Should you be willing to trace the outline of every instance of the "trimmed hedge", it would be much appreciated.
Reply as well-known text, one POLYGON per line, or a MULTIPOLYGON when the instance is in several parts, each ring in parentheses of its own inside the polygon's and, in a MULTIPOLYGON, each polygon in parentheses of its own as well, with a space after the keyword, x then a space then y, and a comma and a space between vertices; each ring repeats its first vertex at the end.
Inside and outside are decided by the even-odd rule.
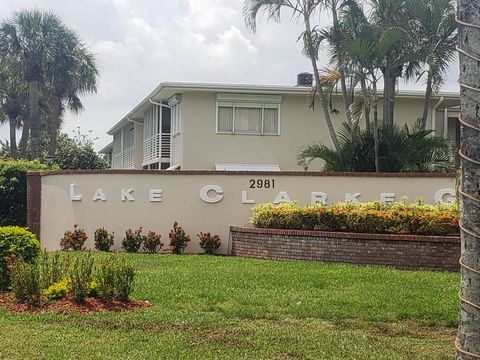
POLYGON ((0 159, 0 226, 13 225, 22 226, 26 226, 27 206, 27 196, 26 192, 27 186, 27 178, 26 173, 29 171, 46 171, 54 168, 36 161, 5 159, 0 159))
POLYGON ((427 205, 420 202, 414 203, 408 203, 402 201, 388 204, 377 202, 363 203, 359 204, 351 203, 338 203, 327 206, 323 205, 307 205, 301 208, 295 203, 285 203, 277 205, 271 204, 261 204, 253 208, 254 213, 250 220, 253 225, 260 228, 295 229, 346 232, 371 233, 411 234, 426 235, 459 235, 459 212, 457 203, 447 204, 427 205))

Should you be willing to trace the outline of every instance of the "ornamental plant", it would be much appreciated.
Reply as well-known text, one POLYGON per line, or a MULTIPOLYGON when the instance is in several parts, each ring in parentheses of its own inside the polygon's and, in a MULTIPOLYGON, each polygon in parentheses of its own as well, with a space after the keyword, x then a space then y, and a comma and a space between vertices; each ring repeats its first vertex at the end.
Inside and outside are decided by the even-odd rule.
POLYGON ((71 250, 77 251, 83 249, 84 244, 88 238, 88 237, 84 229, 78 227, 78 224, 74 224, 74 228, 73 231, 68 230, 64 233, 64 237, 60 241, 60 245, 62 250, 66 251, 71 250))
POLYGON ((185 232, 181 226, 178 226, 178 222, 174 222, 173 227, 169 233, 169 239, 170 241, 169 246, 173 254, 183 254, 185 249, 190 241, 190 238, 185 232))
POLYGON ((17 303, 24 304, 35 307, 40 306, 40 299, 41 291, 39 271, 38 266, 35 262, 31 263, 26 262, 20 258, 15 261, 12 271, 12 289, 17 303))
POLYGON ((163 243, 161 241, 161 235, 156 233, 152 231, 149 231, 145 238, 143 242, 143 247, 146 253, 154 254, 158 252, 157 251, 163 247, 163 243))
POLYGON ((110 251, 110 250, 114 243, 114 232, 110 233, 103 227, 95 230, 94 235, 94 241, 95 247, 98 251, 102 251, 106 252, 110 251))
POLYGON ((459 212, 457 203, 429 205, 419 201, 411 204, 404 200, 399 202, 389 203, 374 202, 362 203, 337 203, 327 206, 318 204, 299 207, 296 203, 270 204, 260 204, 253 208, 254 213, 250 220, 255 227, 266 228, 315 230, 346 232, 433 235, 439 236, 459 234, 459 212))
POLYGON ((113 255, 106 259, 103 259, 97 267, 95 276, 98 296, 103 302, 110 302, 116 298, 122 301, 128 301, 133 288, 135 276, 135 270, 130 264, 116 255, 113 255))
POLYGON ((142 234, 143 229, 144 228, 140 227, 134 231, 133 230, 129 228, 126 232, 125 238, 122 241, 122 248, 127 252, 133 253, 137 253, 145 239, 145 235, 142 234))
POLYGON ((69 275, 68 282, 69 288, 69 292, 76 303, 83 303, 85 298, 88 296, 91 290, 92 276, 93 272, 94 260, 90 252, 87 256, 83 257, 77 257, 74 262, 69 275))
POLYGON ((221 244, 221 240, 219 235, 214 235, 212 236, 210 232, 206 232, 206 233, 201 232, 196 236, 199 238, 200 242, 200 247, 204 250, 205 254, 214 254, 221 244))

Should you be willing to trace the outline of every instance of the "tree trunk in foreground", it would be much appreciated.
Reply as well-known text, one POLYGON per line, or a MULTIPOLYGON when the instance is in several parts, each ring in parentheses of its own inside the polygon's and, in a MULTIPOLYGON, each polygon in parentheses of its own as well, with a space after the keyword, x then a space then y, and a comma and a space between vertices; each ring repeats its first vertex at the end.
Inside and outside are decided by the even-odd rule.
POLYGON ((424 101, 424 107, 421 122, 421 129, 424 130, 426 129, 427 122, 430 103, 431 98, 433 90, 432 85, 432 81, 433 83, 431 68, 429 68, 429 70, 427 78, 427 84, 424 101))
POLYGON ((29 105, 30 127, 31 145, 31 149, 32 159, 39 159, 41 155, 40 140, 40 128, 39 103, 39 82, 36 80, 29 82, 29 105))
POLYGON ((60 96, 52 95, 50 104, 51 106, 51 117, 48 125, 50 138, 48 155, 54 158, 57 146, 58 131, 60 120, 60 111, 61 101, 60 96))
POLYGON ((10 156, 13 158, 17 158, 17 144, 16 135, 17 123, 17 119, 12 117, 9 117, 10 135, 10 156))
POLYGON ((459 48, 471 55, 472 57, 460 53, 460 77, 461 89, 461 122, 465 123, 461 127, 461 146, 460 144, 462 175, 461 205, 462 241, 462 256, 461 283, 460 298, 461 296, 458 336, 456 341, 457 359, 464 360, 480 359, 480 189, 479 185, 480 179, 480 123, 480 62, 473 58, 480 58, 480 0, 459 0, 458 7, 458 17, 460 21, 471 25, 459 24, 459 48))

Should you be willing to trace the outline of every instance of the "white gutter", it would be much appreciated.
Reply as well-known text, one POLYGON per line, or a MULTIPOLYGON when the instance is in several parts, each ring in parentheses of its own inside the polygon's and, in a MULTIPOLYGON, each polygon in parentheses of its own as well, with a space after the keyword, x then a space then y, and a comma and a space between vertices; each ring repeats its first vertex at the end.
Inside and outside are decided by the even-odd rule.
POLYGON ((127 117, 127 119, 128 121, 133 123, 136 124, 143 126, 143 123, 139 122, 134 120, 129 117, 127 117))
POLYGON ((441 96, 439 100, 434 106, 432 109, 432 124, 431 129, 434 135, 436 135, 436 111, 438 107, 442 104, 444 100, 444 96, 441 96))
POLYGON ((172 109, 172 107, 168 105, 160 103, 154 101, 150 98, 149 97, 149 102, 152 104, 159 106, 169 108, 167 109, 172 109))

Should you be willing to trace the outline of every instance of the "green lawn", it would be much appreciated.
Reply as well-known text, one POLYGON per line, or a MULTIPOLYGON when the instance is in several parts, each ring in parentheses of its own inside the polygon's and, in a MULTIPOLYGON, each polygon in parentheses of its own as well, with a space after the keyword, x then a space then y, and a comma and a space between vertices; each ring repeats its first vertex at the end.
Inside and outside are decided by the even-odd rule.
POLYGON ((458 303, 456 298, 459 282, 459 274, 422 271, 415 272, 395 270, 381 267, 365 267, 304 262, 276 262, 227 257, 124 254, 139 270, 133 297, 153 303, 154 307, 133 312, 59 315, 53 313, 31 314, 16 314, 0 311, 0 359, 283 359, 454 359, 453 340, 456 331, 458 303))

